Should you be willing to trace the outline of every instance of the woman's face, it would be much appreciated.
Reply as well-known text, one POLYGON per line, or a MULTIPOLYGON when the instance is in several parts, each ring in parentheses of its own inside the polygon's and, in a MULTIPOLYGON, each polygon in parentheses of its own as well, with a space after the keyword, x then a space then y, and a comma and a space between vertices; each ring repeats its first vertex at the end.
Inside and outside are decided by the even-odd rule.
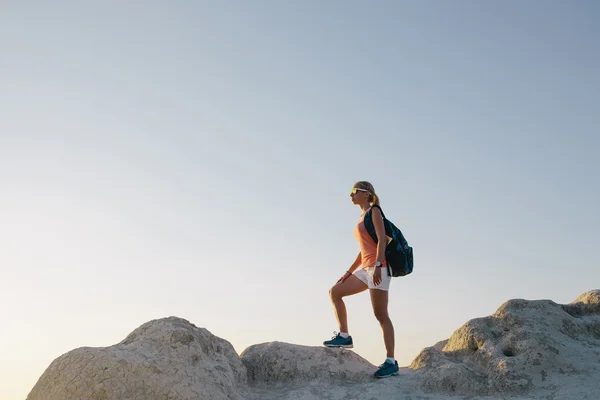
POLYGON ((367 190, 354 186, 351 191, 350 194, 353 204, 359 204, 363 202, 366 198, 368 198, 369 194, 367 190))

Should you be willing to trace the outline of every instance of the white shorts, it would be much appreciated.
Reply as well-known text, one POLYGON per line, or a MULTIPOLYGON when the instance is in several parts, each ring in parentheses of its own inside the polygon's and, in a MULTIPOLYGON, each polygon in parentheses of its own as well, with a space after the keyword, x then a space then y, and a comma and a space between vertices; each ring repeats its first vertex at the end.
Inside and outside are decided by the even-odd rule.
POLYGON ((364 283, 368 286, 369 289, 376 289, 386 291, 388 291, 390 286, 391 278, 386 267, 381 268, 381 281, 379 285, 375 285, 373 282, 373 274, 375 270, 375 267, 371 267, 365 268, 360 267, 353 274, 364 283))

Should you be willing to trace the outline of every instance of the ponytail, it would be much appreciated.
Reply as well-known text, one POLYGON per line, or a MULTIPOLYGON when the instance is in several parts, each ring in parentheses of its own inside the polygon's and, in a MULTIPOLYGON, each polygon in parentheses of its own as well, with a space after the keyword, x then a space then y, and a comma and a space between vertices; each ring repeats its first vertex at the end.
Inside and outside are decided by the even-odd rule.
POLYGON ((379 198, 374 192, 370 198, 370 202, 372 206, 375 205, 380 206, 380 202, 379 198))
POLYGON ((366 181, 360 181, 355 184, 355 186, 368 191, 369 193, 369 203, 373 206, 375 205, 380 206, 380 200, 378 196, 376 194, 374 188, 372 184, 366 181))

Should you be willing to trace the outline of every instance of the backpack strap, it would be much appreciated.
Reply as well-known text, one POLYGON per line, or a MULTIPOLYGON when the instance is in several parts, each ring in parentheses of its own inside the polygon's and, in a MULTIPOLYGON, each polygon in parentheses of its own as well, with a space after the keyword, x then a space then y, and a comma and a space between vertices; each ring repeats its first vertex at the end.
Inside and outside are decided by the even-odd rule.
MULTIPOLYGON (((386 219, 382 209, 379 205, 372 205, 371 207, 365 216, 364 221, 365 227, 373 240, 377 245, 378 239, 375 231, 374 224, 372 218, 372 209, 376 207, 380 210, 384 221, 384 228, 386 219)), ((387 271, 389 276, 392 277, 391 268, 388 261, 387 263, 387 271)))
POLYGON ((380 206, 376 205, 373 205, 368 211, 365 216, 364 220, 365 226, 372 239, 373 239, 375 243, 378 243, 378 239, 375 231, 374 224, 372 218, 372 212, 373 208, 378 208, 380 211, 384 220, 384 227, 385 225, 385 216, 380 206))

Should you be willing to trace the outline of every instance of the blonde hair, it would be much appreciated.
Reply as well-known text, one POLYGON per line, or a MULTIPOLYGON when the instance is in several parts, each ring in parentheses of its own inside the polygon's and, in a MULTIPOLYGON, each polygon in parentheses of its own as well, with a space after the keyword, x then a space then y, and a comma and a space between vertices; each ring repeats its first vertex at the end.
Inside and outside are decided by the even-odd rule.
POLYGON ((371 205, 375 205, 380 206, 380 201, 378 196, 376 195, 375 190, 372 184, 367 181, 357 181, 354 186, 358 188, 366 190, 369 192, 369 196, 368 200, 371 205))

